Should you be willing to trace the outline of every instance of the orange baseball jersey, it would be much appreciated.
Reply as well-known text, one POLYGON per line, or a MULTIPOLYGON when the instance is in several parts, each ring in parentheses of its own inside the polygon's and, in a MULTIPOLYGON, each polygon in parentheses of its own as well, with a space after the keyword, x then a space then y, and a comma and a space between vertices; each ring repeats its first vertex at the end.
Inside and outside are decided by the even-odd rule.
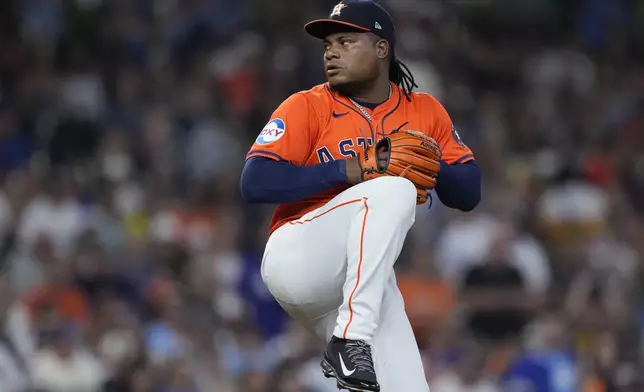
MULTIPOLYGON (((411 101, 407 100, 401 90, 392 83, 392 96, 372 111, 364 107, 372 119, 367 117, 347 98, 334 91, 325 83, 306 91, 301 91, 290 96, 274 111, 270 120, 257 138, 245 159, 259 156, 303 166, 329 162, 333 160, 346 159, 353 157, 394 130, 412 130, 421 131, 438 142, 443 152, 443 160, 450 164, 467 162, 474 159, 472 151, 463 143, 448 114, 441 104, 429 94, 415 92, 411 94, 411 101)), ((280 204, 275 211, 270 226, 271 233, 286 222, 296 219, 321 206, 350 186, 342 185, 301 201, 280 204)))

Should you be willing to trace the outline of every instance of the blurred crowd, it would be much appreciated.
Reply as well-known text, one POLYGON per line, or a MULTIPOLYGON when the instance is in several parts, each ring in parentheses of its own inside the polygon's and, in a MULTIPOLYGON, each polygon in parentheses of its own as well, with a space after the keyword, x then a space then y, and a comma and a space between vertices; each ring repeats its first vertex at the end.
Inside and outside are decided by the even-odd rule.
MULTIPOLYGON (((290 94, 322 82, 322 46, 300 32, 304 21, 329 14, 333 0, 7 0, 0 5, 0 392, 323 392, 336 390, 334 383, 323 378, 319 366, 321 343, 292 323, 267 292, 258 274, 272 206, 248 206, 239 199, 238 182, 246 151, 277 105, 290 94)), ((644 3, 633 0, 395 0, 387 3, 398 24, 398 54, 413 72, 421 91, 432 93, 447 107, 463 139, 475 153, 484 174, 484 200, 474 213, 460 213, 444 208, 436 197, 432 207, 421 206, 397 266, 398 281, 424 358, 432 392, 644 392, 644 305, 641 291, 644 238, 644 3)))

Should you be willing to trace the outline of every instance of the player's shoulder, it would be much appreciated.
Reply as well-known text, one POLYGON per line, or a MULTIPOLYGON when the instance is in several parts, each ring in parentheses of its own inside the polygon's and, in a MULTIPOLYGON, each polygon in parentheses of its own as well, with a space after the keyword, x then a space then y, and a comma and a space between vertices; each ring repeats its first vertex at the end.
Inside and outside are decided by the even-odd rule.
POLYGON ((433 118, 439 121, 444 121, 451 122, 449 115, 441 102, 433 95, 425 92, 412 92, 410 95, 410 103, 413 108, 413 110, 424 115, 429 115, 430 118, 433 118))
POLYGON ((332 99, 331 94, 327 88, 326 84, 321 84, 313 87, 307 90, 301 90, 290 95, 286 100, 303 104, 305 103, 312 106, 312 108, 321 108, 332 104, 332 99))
POLYGON ((289 96, 281 103, 280 107, 285 109, 299 113, 302 115, 307 114, 311 117, 318 117, 321 121, 326 117, 325 113, 329 112, 333 104, 333 99, 330 92, 325 84, 319 84, 307 90, 301 90, 294 93, 289 96))
POLYGON ((431 94, 425 92, 421 92, 415 91, 410 94, 411 103, 419 108, 425 109, 425 110, 429 109, 433 109, 438 110, 443 108, 443 106, 437 98, 431 94))
POLYGON ((331 99, 331 93, 327 83, 322 83, 324 84, 319 84, 307 90, 301 92, 306 95, 315 99, 320 99, 327 100, 331 99))

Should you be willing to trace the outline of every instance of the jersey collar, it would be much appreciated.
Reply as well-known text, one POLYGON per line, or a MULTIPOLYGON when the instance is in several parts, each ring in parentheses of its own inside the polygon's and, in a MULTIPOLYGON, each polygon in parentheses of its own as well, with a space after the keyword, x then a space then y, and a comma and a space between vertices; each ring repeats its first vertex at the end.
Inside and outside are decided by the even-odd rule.
MULTIPOLYGON (((390 82, 392 93, 390 97, 385 101, 376 107, 372 112, 374 117, 378 117, 384 113, 385 115, 397 109, 401 102, 402 98, 402 93, 400 89, 397 85, 392 82, 390 82)), ((337 100, 350 107, 355 107, 353 103, 344 95, 333 89, 328 82, 325 84, 327 89, 333 96, 337 100)))

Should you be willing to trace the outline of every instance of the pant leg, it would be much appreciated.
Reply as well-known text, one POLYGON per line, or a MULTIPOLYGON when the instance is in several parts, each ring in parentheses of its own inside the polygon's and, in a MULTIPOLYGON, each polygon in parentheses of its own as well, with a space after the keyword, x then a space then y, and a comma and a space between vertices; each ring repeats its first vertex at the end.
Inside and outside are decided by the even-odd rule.
POLYGON ((400 391, 429 392, 429 388, 426 377, 422 360, 412 328, 404 308, 404 301, 397 285, 395 276, 393 273, 388 281, 383 300, 379 326, 377 330, 372 348, 376 373, 382 392, 396 392, 400 391))
MULTIPOLYGON (((395 275, 392 273, 387 283, 380 313, 380 321, 372 345, 372 351, 377 378, 381 388, 381 392, 398 392, 402 391, 429 392, 429 388, 420 354, 414 334, 404 308, 404 302, 396 282, 395 275)), ((323 341, 329 341, 336 326, 338 311, 337 310, 317 318, 304 320, 308 329, 323 341)), ((297 315, 298 309, 287 305, 285 309, 290 313, 297 315)))
POLYGON ((394 177, 383 177, 354 186, 343 192, 324 206, 295 221, 283 226, 272 234, 267 244, 262 265, 262 277, 269 290, 280 303, 289 305, 291 312, 298 312, 298 319, 314 320, 337 309, 338 313, 334 334, 339 337, 364 340, 371 343, 380 318, 380 309, 385 287, 408 231, 415 219, 416 191, 412 183, 406 179, 394 177))
POLYGON ((416 190, 412 183, 404 179, 395 177, 384 177, 372 182, 373 189, 365 199, 365 208, 364 215, 355 217, 350 228, 347 244, 347 270, 345 283, 343 287, 344 299, 339 309, 334 335, 341 338, 364 340, 371 343, 378 324, 382 299, 384 294, 384 288, 401 251, 407 234, 415 220, 416 204, 416 190))

